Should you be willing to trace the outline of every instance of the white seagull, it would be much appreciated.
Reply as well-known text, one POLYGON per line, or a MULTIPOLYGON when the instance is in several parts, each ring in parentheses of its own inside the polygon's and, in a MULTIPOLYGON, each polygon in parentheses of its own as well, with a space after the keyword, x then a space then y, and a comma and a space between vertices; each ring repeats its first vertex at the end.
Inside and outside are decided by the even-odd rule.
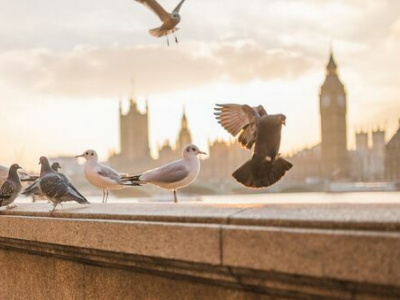
POLYGON ((142 184, 149 183, 165 189, 173 190, 174 196, 174 202, 177 203, 177 197, 176 190, 184 187, 192 183, 198 176, 200 169, 200 163, 198 155, 207 153, 200 151, 198 147, 194 145, 187 145, 183 151, 183 159, 178 160, 149 171, 139 175, 130 177, 131 180, 142 184))
POLYGON ((103 190, 103 203, 106 203, 109 195, 109 190, 116 190, 121 189, 127 186, 140 186, 139 183, 130 181, 130 179, 111 168, 107 166, 103 165, 98 162, 98 156, 95 150, 87 150, 83 154, 75 156, 77 157, 75 158, 84 157, 86 160, 84 167, 84 173, 87 180, 93 185, 103 190))
POLYGON ((168 13, 156 0, 135 0, 138 2, 142 3, 154 12, 160 19, 163 22, 161 26, 153 29, 149 29, 149 33, 155 37, 159 37, 166 36, 167 42, 168 47, 169 45, 168 34, 172 33, 174 35, 176 43, 178 43, 178 40, 174 32, 178 30, 176 26, 181 20, 179 13, 180 8, 185 0, 181 0, 172 13, 168 13))

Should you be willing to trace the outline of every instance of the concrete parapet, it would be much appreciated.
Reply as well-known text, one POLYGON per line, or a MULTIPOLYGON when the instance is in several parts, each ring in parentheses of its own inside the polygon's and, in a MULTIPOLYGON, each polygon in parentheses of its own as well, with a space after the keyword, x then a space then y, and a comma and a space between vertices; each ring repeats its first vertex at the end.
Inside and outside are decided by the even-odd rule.
POLYGON ((131 204, 94 204, 87 206, 68 204, 54 213, 49 213, 49 204, 22 204, 14 210, 0 211, 0 283, 1 299, 400 299, 400 204, 246 204, 238 205, 204 204, 135 203, 131 204))

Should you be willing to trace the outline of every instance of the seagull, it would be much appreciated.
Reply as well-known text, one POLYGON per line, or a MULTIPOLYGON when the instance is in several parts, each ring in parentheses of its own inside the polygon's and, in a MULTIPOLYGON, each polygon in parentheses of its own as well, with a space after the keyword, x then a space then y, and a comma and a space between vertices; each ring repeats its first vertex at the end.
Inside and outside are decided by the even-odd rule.
POLYGON ((181 0, 172 13, 166 12, 164 8, 155 0, 136 0, 137 2, 141 3, 147 7, 155 13, 160 19, 164 23, 160 27, 149 30, 149 33, 155 37, 159 37, 166 36, 167 42, 168 47, 169 45, 168 34, 172 33, 174 35, 176 43, 178 43, 178 40, 174 32, 180 29, 175 26, 180 22, 181 18, 179 14, 179 11, 182 5, 185 0, 181 0))
POLYGON ((207 153, 200 151, 198 147, 192 144, 186 146, 183 151, 183 159, 178 160, 167 164, 155 169, 142 173, 142 174, 130 177, 132 180, 142 184, 149 183, 165 189, 173 190, 174 198, 174 202, 178 203, 176 191, 192 183, 198 176, 200 169, 200 163, 198 155, 207 153))
POLYGON ((48 159, 46 157, 42 156, 39 161, 39 164, 41 164, 41 170, 38 184, 41 192, 52 202, 54 206, 51 212, 55 211, 57 205, 67 201, 75 201, 81 204, 90 204, 87 199, 74 189, 72 185, 69 181, 66 176, 53 170, 50 166, 48 159))
POLYGON ((15 200, 22 188, 22 187, 17 170, 22 168, 17 164, 14 164, 9 168, 7 180, 1 185, 0 190, 0 207, 2 206, 6 206, 6 209, 11 209, 16 207, 15 205, 11 206, 10 205, 15 200))
POLYGON ((107 166, 103 165, 98 162, 98 156, 95 150, 86 150, 83 154, 75 156, 76 158, 83 157, 87 160, 86 161, 84 167, 84 173, 87 180, 93 185, 103 190, 103 198, 102 203, 106 203, 109 195, 109 190, 116 190, 121 189, 127 186, 140 186, 140 184, 135 182, 130 181, 125 175, 122 175, 113 169, 107 166))
POLYGON ((279 151, 281 140, 281 133, 282 125, 286 125, 286 116, 282 114, 271 115, 267 114, 266 110, 260 105, 256 107, 250 107, 249 105, 229 104, 217 104, 215 115, 221 126, 229 132, 234 137, 238 135, 238 142, 245 148, 250 149, 254 146, 253 154, 252 158, 235 171, 232 175, 236 180, 245 186, 255 188, 267 187, 279 181, 284 175, 293 165, 280 156, 279 151))

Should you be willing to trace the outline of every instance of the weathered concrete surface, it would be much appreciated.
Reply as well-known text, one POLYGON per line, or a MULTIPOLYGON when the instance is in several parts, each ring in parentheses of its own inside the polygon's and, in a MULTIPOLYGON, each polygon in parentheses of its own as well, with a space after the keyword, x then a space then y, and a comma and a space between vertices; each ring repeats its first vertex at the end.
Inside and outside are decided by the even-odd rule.
POLYGON ((400 299, 400 204, 293 204, 277 205, 255 204, 235 205, 148 203, 131 204, 98 204, 88 205, 68 204, 54 213, 50 213, 48 204, 21 204, 16 210, 0 211, 0 279, 0 289, 10 295, 4 299, 23 299, 22 295, 30 295, 36 299, 277 299, 400 299))

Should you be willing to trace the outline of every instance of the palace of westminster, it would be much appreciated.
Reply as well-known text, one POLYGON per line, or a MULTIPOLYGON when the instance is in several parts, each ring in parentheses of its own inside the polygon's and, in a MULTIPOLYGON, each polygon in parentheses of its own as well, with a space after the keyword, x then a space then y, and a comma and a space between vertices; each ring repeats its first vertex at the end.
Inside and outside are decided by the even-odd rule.
MULTIPOLYGON (((300 151, 286 158, 294 164, 293 169, 288 172, 283 181, 307 182, 311 180, 318 180, 377 181, 400 181, 400 128, 389 141, 385 143, 385 133, 382 129, 370 132, 356 132, 356 149, 349 151, 347 147, 347 105, 346 90, 337 73, 337 66, 331 53, 326 69, 326 77, 320 91, 321 142, 313 147, 300 151), (371 135, 372 142, 370 147, 369 139, 371 135)), ((148 108, 143 114, 138 110, 135 102, 132 98, 129 111, 124 115, 120 107, 120 153, 112 155, 109 160, 109 164, 117 169, 121 169, 131 172, 140 172, 160 165, 181 157, 181 149, 187 144, 192 142, 188 121, 184 112, 181 121, 181 127, 175 145, 170 145, 167 141, 158 149, 159 159, 155 160, 150 155, 148 129, 148 108), (135 170, 129 170, 126 166, 135 166, 135 170)), ((251 152, 243 149, 234 142, 229 142, 218 140, 209 143, 209 156, 202 161, 202 169, 198 180, 206 182, 220 182, 228 180, 232 180, 231 173, 246 160, 250 158, 251 152)))

